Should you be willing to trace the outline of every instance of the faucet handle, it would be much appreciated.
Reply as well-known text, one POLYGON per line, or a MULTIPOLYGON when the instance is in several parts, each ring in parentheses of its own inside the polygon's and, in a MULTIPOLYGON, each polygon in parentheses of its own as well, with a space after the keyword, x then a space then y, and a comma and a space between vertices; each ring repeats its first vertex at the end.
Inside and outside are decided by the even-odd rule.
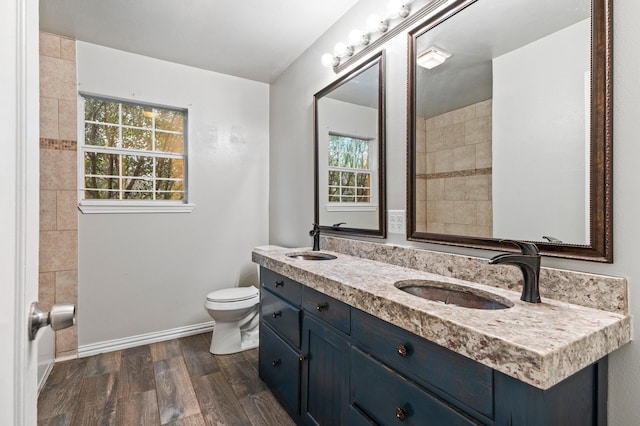
POLYGON ((509 243, 518 247, 523 255, 531 255, 535 256, 539 255, 539 250, 537 246, 533 243, 515 240, 500 240, 501 243, 509 243))

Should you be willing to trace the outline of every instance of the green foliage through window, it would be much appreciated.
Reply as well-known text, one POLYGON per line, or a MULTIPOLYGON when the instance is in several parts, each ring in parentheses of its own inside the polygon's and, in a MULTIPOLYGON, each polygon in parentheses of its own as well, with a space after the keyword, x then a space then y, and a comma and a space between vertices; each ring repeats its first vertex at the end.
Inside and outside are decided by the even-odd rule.
POLYGON ((129 200, 170 200, 185 201, 185 131, 186 111, 162 108, 85 96, 85 138, 83 147, 84 165, 84 199, 129 200))
POLYGON ((329 134, 328 155, 328 201, 336 203, 368 203, 371 199, 371 173, 369 169, 369 140, 333 134, 329 134))

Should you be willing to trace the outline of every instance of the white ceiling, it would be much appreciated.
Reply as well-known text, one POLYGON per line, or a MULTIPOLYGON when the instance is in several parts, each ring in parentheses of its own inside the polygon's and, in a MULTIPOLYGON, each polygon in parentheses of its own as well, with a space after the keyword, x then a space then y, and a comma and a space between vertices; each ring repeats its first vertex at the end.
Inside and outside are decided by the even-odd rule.
POLYGON ((327 29, 358 1, 356 0, 251 0, 246 1, 220 0, 44 0, 40 2, 40 30, 70 37, 83 41, 182 64, 263 82, 272 82, 327 29))
POLYGON ((588 18, 591 12, 591 2, 587 0, 493 0, 489 2, 479 1, 419 37, 417 41, 416 51, 418 55, 432 45, 442 48, 454 55, 442 65, 431 70, 418 67, 417 110, 420 117, 431 117, 490 98, 492 94, 492 59, 588 18))

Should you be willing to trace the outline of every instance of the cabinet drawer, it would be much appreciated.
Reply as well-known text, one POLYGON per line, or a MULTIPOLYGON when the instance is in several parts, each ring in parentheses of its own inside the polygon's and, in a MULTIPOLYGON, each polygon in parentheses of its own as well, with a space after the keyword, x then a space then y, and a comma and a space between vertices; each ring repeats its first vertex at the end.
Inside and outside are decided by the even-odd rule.
POLYGON ((303 298, 302 305, 305 310, 346 334, 350 334, 351 320, 351 309, 348 305, 333 298, 308 287, 303 287, 303 298))
POLYGON ((368 356, 354 347, 351 352, 352 356, 351 364, 352 368, 351 379, 352 389, 351 393, 352 403, 380 424, 395 424, 399 422, 409 425, 478 425, 472 419, 468 418, 434 396, 389 368, 368 356))
POLYGON ((261 267, 260 272, 262 287, 269 290, 297 306, 301 306, 302 292, 302 285, 299 283, 270 270, 261 267))
POLYGON ((300 347, 300 328, 301 309, 285 301, 267 290, 261 291, 261 302, 260 309, 262 321, 266 322, 276 331, 287 339, 296 347, 300 347))
POLYGON ((369 418, 357 408, 350 404, 348 412, 348 426, 374 426, 377 424, 369 418))
POLYGON ((278 397, 284 401, 287 409, 296 415, 300 413, 299 397, 300 387, 300 354, 292 348, 285 342, 277 336, 277 334, 262 322, 260 330, 259 371, 260 377, 278 397))
POLYGON ((366 351, 374 354, 379 359, 422 385, 444 393, 443 397, 450 397, 465 404, 470 408, 488 417, 493 419, 493 370, 488 367, 460 355, 409 332, 356 309, 352 309, 352 336, 357 345, 366 351))

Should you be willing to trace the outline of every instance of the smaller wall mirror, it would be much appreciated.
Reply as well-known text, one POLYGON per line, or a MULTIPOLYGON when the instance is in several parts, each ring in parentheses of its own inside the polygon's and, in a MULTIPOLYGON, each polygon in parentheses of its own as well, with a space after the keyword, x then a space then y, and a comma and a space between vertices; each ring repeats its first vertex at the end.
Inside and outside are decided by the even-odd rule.
POLYGON ((315 221, 323 230, 339 233, 380 237, 386 237, 385 214, 385 166, 384 51, 382 51, 314 95, 315 203, 315 221))

